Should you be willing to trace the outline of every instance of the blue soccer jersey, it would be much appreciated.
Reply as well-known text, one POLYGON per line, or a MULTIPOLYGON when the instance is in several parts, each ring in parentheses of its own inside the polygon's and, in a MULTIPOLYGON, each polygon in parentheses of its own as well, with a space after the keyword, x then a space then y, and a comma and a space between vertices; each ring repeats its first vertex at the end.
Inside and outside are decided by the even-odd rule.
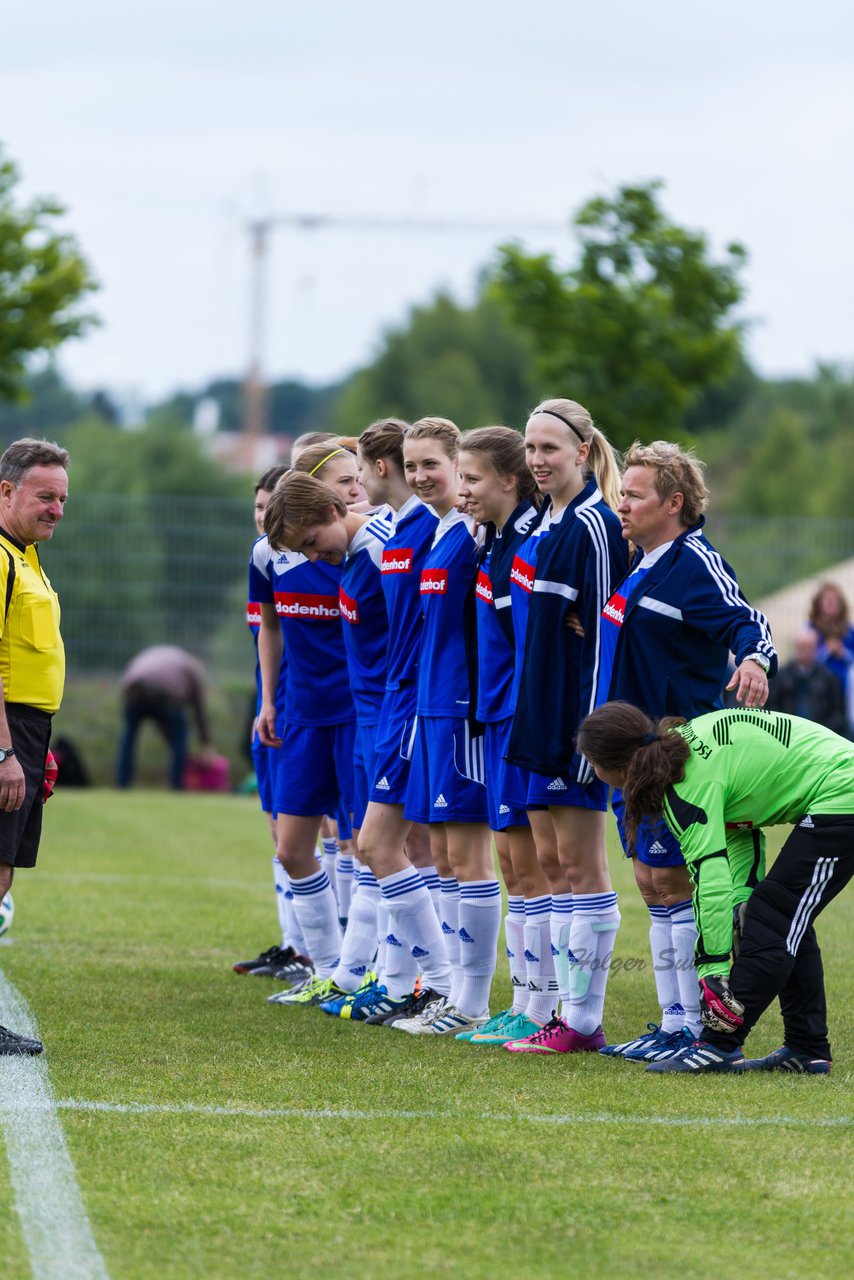
POLYGON ((475 589, 477 628, 478 683, 477 718, 485 724, 504 720, 512 714, 512 692, 515 654, 511 615, 510 576, 516 551, 529 532, 537 514, 533 504, 527 499, 514 510, 502 530, 488 538, 488 549, 479 568, 475 589))
POLYGON ((601 658, 596 699, 597 706, 609 700, 618 641, 624 620, 627 601, 653 564, 669 549, 669 543, 658 548, 640 561, 628 576, 614 590, 603 609, 601 627, 601 658))
POLYGON ((533 592, 538 552, 543 540, 559 523, 552 521, 550 505, 538 512, 538 517, 529 534, 516 545, 509 573, 511 616, 514 639, 514 671, 510 699, 511 712, 516 707, 524 660, 527 625, 531 596, 533 592))
POLYGON ((280 621, 288 670, 284 712, 285 721, 290 725, 319 726, 343 723, 354 718, 355 712, 350 686, 340 613, 339 596, 341 569, 323 562, 311 563, 303 556, 289 552, 273 553, 256 544, 250 569, 250 595, 261 604, 274 604, 280 621))
POLYGON ((421 571, 435 535, 438 519, 434 511, 414 495, 398 511, 392 534, 386 542, 381 559, 382 585, 385 594, 389 629, 388 641, 386 687, 391 691, 416 680, 423 623, 420 584, 421 571))
MULTIPOLYGON (((253 552, 250 562, 249 598, 246 607, 246 622, 254 641, 256 653, 256 714, 260 711, 262 696, 262 688, 260 664, 257 657, 258 637, 261 624, 261 602, 253 598, 253 587, 252 568, 257 547, 259 557, 266 555, 269 560, 273 555, 266 536, 262 536, 253 546, 253 552)), ((283 651, 279 680, 276 696, 277 712, 281 713, 284 707, 287 673, 287 662, 283 651)))
POLYGON ((466 599, 476 576, 477 548, 471 518, 454 509, 439 521, 432 545, 419 576, 424 625, 418 671, 418 689, 417 710, 419 715, 466 717, 469 711, 470 690, 463 622, 466 599))
POLYGON ((383 518, 375 517, 360 528, 351 542, 342 570, 339 591, 339 599, 350 682, 358 720, 363 723, 377 722, 386 686, 386 658, 389 636, 389 627, 385 596, 382 585, 381 564, 385 543, 390 533, 389 523, 383 518))

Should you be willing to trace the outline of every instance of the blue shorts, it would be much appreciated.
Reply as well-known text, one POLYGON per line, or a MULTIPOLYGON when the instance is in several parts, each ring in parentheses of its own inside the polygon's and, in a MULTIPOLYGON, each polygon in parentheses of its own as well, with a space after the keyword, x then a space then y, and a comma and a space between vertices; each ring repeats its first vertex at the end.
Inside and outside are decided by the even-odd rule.
POLYGON ((608 786, 596 777, 588 786, 572 781, 567 776, 543 775, 531 770, 529 777, 527 804, 528 808, 539 808, 547 806, 573 807, 603 812, 608 810, 608 786))
POLYGON ((256 734, 252 741, 251 752, 257 783, 259 800, 263 813, 274 814, 273 802, 275 782, 275 774, 279 753, 278 749, 268 747, 261 743, 256 734))
POLYGON ((416 706, 417 692, 415 684, 387 691, 376 730, 375 749, 375 774, 369 795, 370 800, 378 803, 403 805, 405 801, 416 730, 416 706))
POLYGON ((362 826, 375 775, 376 759, 376 745, 377 723, 362 723, 357 721, 355 741, 353 787, 353 811, 352 826, 358 829, 362 826))
MULTIPOLYGON (((639 827, 636 853, 640 862, 651 867, 672 867, 685 865, 680 845, 662 818, 656 821, 643 820, 639 827)), ((620 840, 627 857, 634 856, 628 852, 624 821, 625 808, 621 791, 615 788, 612 797, 611 806, 616 819, 620 840)))
POLYGON ((422 823, 466 822, 487 824, 487 805, 484 781, 483 737, 473 738, 467 720, 462 718, 418 716, 404 811, 406 819, 422 823))
POLYGON ((522 784, 527 784, 527 772, 507 762, 504 756, 508 747, 513 720, 512 716, 501 721, 486 723, 484 739, 485 774, 487 797, 487 810, 490 829, 497 832, 503 831, 509 827, 527 827, 529 822, 525 808, 525 793, 522 789, 522 784), (523 776, 509 783, 510 774, 518 774, 523 776), (516 804, 510 796, 510 792, 521 797, 516 804))
POLYGON ((324 726, 286 725, 283 730, 273 799, 276 813, 300 816, 319 816, 338 813, 340 807, 348 821, 353 802, 353 770, 355 721, 349 721, 339 724, 324 726))

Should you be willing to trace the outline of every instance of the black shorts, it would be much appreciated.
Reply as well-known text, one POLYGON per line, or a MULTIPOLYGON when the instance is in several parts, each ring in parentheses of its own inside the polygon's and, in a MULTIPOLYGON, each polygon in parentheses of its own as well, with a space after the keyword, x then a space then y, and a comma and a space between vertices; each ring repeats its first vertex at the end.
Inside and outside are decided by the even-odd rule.
POLYGON ((16 867, 33 867, 36 863, 40 840, 42 824, 44 773, 51 732, 51 714, 22 704, 6 703, 6 712, 13 746, 25 777, 25 796, 21 808, 12 812, 0 811, 0 861, 16 867))

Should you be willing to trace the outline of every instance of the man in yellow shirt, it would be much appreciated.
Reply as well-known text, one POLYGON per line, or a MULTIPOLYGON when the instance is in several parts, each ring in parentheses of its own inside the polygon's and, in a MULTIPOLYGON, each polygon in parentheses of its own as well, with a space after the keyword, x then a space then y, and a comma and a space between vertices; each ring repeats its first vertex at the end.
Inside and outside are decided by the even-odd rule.
MULTIPOLYGON (((15 868, 35 866, 41 833, 44 780, 52 717, 61 702, 65 673, 65 656, 61 637, 59 601, 40 565, 36 543, 50 539, 63 515, 68 492, 69 453, 53 443, 25 438, 12 443, 0 458, 0 898, 9 890, 15 868)), ((41 1042, 0 1027, 0 1055, 41 1053, 41 1042)))

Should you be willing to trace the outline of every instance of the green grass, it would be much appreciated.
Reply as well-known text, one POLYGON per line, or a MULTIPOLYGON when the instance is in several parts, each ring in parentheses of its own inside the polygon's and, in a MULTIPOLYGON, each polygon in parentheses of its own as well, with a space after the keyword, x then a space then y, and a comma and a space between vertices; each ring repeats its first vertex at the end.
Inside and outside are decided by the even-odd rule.
MULTIPOLYGON (((626 1276, 716 1277, 729 1271, 783 1277, 848 1275, 842 1246, 850 1205, 851 1125, 854 1037, 850 1022, 852 895, 844 895, 821 916, 836 1067, 830 1079, 775 1077, 653 1077, 634 1065, 593 1057, 540 1060, 337 1022, 315 1010, 267 1005, 273 982, 233 975, 229 964, 270 944, 276 936, 267 833, 254 801, 232 797, 81 791, 51 800, 38 870, 17 879, 14 944, 0 949, 0 966, 33 1007, 44 1040, 53 1089, 59 1100, 289 1111, 284 1115, 62 1110, 61 1119, 95 1236, 113 1280, 302 1278, 626 1276)), ((606 1013, 609 1037, 628 1038, 655 1012, 654 988, 649 968, 613 974, 606 1013)), ((617 958, 647 957, 647 919, 625 861, 613 855, 623 919, 617 958)), ((30 1275, 4 1159, 0 1158, 0 1211, 7 1227, 2 1273, 9 1280, 30 1275)), ((780 1044, 779 1016, 770 1011, 750 1039, 755 1054, 780 1044)), ((509 982, 500 966, 492 1009, 509 1002, 509 982)))

